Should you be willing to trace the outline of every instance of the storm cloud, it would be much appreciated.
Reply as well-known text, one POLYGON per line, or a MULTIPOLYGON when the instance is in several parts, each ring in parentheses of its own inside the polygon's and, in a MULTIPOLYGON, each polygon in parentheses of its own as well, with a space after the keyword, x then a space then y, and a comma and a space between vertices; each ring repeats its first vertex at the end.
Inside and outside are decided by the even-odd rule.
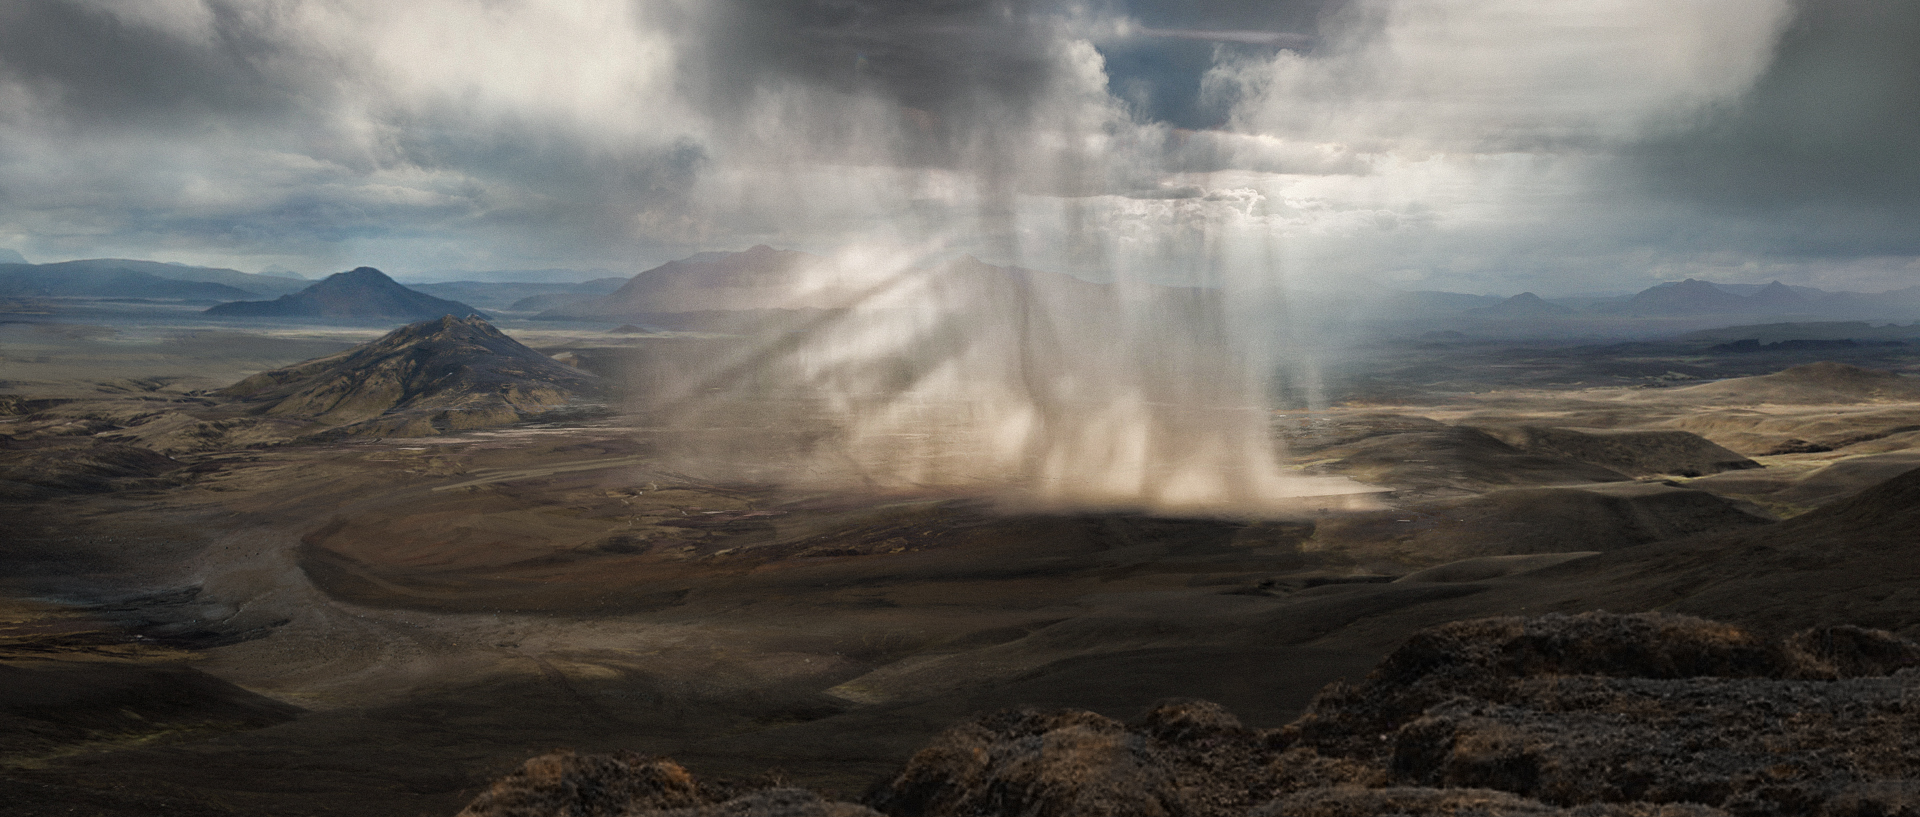
POLYGON ((392 269, 590 267, 636 270, 693 252, 763 243, 819 251, 880 242, 1104 277, 1333 287, 1390 285, 1477 291, 1627 289, 1678 276, 1880 285, 1913 274, 1920 163, 1907 148, 1920 133, 1912 3, 1616 0, 1573 6, 1502 0, 1440 4, 1369 0, 1275 2, 748 0, 373 2, 369 0, 18 0, 0 7, 0 243, 41 259, 112 255, 321 272, 367 263, 392 269))

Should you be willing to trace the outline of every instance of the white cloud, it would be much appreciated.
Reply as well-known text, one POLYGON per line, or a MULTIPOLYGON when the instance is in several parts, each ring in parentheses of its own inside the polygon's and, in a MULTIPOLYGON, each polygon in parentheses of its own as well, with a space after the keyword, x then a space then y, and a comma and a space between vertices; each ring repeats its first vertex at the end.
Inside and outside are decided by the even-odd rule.
MULTIPOLYGON (((1216 91, 1239 96, 1231 121, 1245 140, 1338 158, 1352 173, 1277 173, 1260 182, 1274 205, 1272 226, 1291 242, 1290 255, 1325 279, 1419 274, 1469 289, 1543 273, 1542 263, 1580 263, 1573 258, 1544 259, 1541 245, 1560 241, 1567 256, 1577 256, 1595 229, 1637 230, 1608 184, 1615 154, 1638 140, 1742 94, 1764 68, 1789 10, 1787 2, 1622 0, 1574 4, 1495 0, 1444 3, 1372 1, 1356 5, 1322 50, 1219 65, 1207 79, 1216 91)), ((1623 234, 1612 240, 1630 244, 1637 236, 1623 234)))

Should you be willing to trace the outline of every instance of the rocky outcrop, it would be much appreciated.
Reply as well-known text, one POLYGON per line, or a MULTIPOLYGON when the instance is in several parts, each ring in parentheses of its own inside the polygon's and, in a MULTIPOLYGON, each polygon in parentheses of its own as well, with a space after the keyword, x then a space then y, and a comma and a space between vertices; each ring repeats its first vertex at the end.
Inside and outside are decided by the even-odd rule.
POLYGON ((990 714, 948 730, 915 755, 897 777, 877 788, 868 800, 880 812, 901 817, 1002 814, 1053 817, 1108 814, 1171 815, 1240 815, 1283 794, 1317 786, 1382 784, 1386 778, 1378 768, 1305 752, 1287 753, 1213 703, 1194 701, 1158 705, 1133 727, 1091 712, 1025 710, 990 714))
POLYGON ((807 790, 775 787, 730 798, 724 790, 699 784, 686 770, 668 758, 651 758, 628 752, 606 755, 576 755, 568 751, 531 758, 519 769, 498 781, 460 812, 459 817, 875 817, 874 812, 856 804, 828 801, 807 790))
MULTIPOLYGON (((895 817, 1142 815, 1146 817, 1357 817, 1377 815, 1664 817, 1912 814, 1920 804, 1920 697, 1920 645, 1877 631, 1838 625, 1778 638, 1711 621, 1671 614, 1591 614, 1462 621, 1419 632, 1357 685, 1334 684, 1293 724, 1274 730, 1249 729, 1218 705, 1200 701, 1164 702, 1131 726, 1091 712, 1018 710, 985 714, 947 730, 865 798, 869 807, 895 817)), ((748 811, 745 798, 659 811, 661 798, 701 796, 677 765, 629 756, 591 759, 553 756, 537 759, 477 800, 462 817, 529 814, 856 814, 855 805, 823 803, 785 789, 759 792, 757 803, 798 802, 810 811, 748 811)))

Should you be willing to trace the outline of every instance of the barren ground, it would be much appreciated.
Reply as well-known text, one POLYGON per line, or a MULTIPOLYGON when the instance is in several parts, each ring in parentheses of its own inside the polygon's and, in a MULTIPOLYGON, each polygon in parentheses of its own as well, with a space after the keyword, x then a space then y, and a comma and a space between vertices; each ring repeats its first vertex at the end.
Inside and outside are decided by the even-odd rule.
MULTIPOLYGON (((1920 636, 1912 560, 1775 544, 1743 556, 1710 543, 1753 534, 1920 465, 1920 397, 1865 388, 1830 370, 1787 381, 1696 381, 1771 373, 1816 360, 1752 354, 1732 361, 1650 343, 1628 349, 1397 344, 1346 359, 1336 405, 1277 412, 1275 429, 1302 470, 1356 478, 1388 489, 1386 510, 1279 519, 1170 519, 1115 512, 1010 512, 991 497, 922 492, 826 491, 717 480, 658 455, 681 435, 617 413, 582 420, 428 437, 173 452, 174 464, 75 459, 153 412, 191 410, 191 392, 370 339, 366 332, 43 322, 0 324, 3 460, 13 479, 57 489, 11 494, 0 564, 1 813, 172 814, 449 815, 525 757, 559 747, 669 754, 705 779, 781 779, 855 797, 946 725, 980 711, 1019 705, 1080 707, 1125 720, 1167 696, 1213 699, 1258 728, 1290 722, 1326 682, 1360 676, 1417 627, 1476 616, 1597 609, 1686 611, 1773 630, 1851 622, 1920 636), (1667 434, 1688 431, 1733 457, 1667 434)), ((544 328, 521 339, 594 361, 602 334, 544 328)), ((1920 370, 1920 356, 1874 347, 1852 364, 1920 370)))

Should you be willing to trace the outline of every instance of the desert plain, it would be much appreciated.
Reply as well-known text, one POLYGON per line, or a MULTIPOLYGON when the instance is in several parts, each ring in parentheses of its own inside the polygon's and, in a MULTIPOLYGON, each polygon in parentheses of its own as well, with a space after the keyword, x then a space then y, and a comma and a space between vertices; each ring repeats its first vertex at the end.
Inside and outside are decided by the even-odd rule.
POLYGON ((1494 616, 1652 612, 1701 616, 1773 637, 1840 623, 1920 638, 1920 563, 1911 471, 1920 467, 1920 360, 1907 344, 1715 350, 1713 341, 1400 335, 1321 350, 1327 384, 1314 401, 1279 398, 1267 421, 1285 467, 1305 478, 1346 480, 1365 489, 1274 514, 1026 504, 1002 489, 795 479, 792 472, 743 470, 738 447, 774 457, 832 431, 745 403, 668 423, 647 390, 728 336, 497 318, 488 328, 592 378, 595 397, 544 413, 321 433, 230 389, 247 378, 380 341, 391 328, 222 321, 155 307, 104 302, 0 320, 0 509, 7 532, 0 553, 0 814, 452 815, 528 758, 555 750, 669 756, 703 781, 741 792, 778 784, 857 801, 949 726, 994 710, 1071 708, 1126 721, 1171 698, 1215 701, 1253 730, 1293 723, 1330 682, 1359 680, 1424 627, 1494 616), (727 468, 703 464, 698 452, 725 448, 727 468))

